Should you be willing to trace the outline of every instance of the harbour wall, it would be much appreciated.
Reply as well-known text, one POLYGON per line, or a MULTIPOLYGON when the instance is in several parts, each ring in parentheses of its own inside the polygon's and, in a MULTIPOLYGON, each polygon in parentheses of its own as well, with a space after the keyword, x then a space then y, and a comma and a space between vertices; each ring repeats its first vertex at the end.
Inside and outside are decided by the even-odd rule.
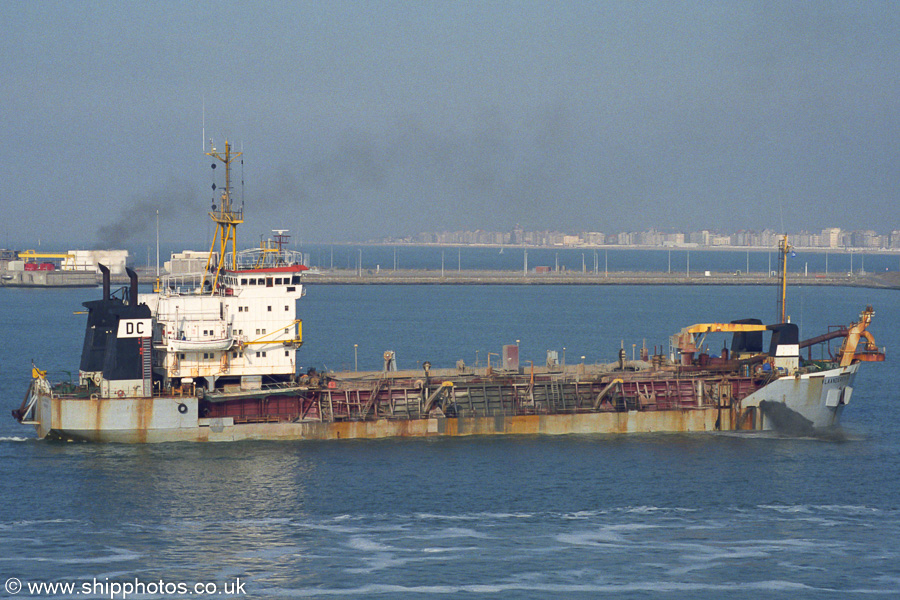
MULTIPOLYGON (((406 285, 767 285, 774 286, 779 284, 779 278, 762 274, 743 274, 712 272, 683 273, 647 272, 576 272, 570 271, 541 273, 532 271, 527 273, 509 271, 445 270, 442 274, 441 270, 364 270, 360 272, 353 270, 332 270, 334 271, 311 272, 305 277, 308 284, 340 285, 361 284, 406 285)), ((876 288, 900 288, 900 277, 891 277, 887 275, 799 275, 791 274, 788 278, 788 285, 829 286, 842 286, 876 288)))
MULTIPOLYGON (((739 274, 728 272, 714 272, 678 273, 621 271, 604 273, 565 271, 544 273, 531 271, 527 273, 505 270, 427 270, 408 269, 390 270, 355 270, 337 269, 328 271, 310 271, 305 277, 307 284, 330 285, 580 285, 753 285, 774 286, 779 284, 779 277, 767 276, 763 273, 739 274)), ((900 289, 900 273, 856 275, 789 274, 788 281, 789 286, 835 286, 890 289, 900 289)), ((31 283, 34 287, 68 286, 89 286, 97 284, 88 277, 77 281, 43 281, 31 283)), ((136 269, 142 284, 150 285, 156 279, 155 269, 140 268, 136 269)), ((113 284, 127 284, 127 278, 113 276, 113 284)), ((7 285, 22 286, 24 282, 11 282, 7 285)))

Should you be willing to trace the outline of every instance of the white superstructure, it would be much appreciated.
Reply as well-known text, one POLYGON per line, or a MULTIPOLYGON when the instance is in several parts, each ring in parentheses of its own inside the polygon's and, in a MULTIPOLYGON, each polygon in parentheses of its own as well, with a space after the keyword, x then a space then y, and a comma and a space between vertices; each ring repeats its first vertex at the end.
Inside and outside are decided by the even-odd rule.
POLYGON ((202 274, 171 276, 164 279, 158 293, 141 295, 140 301, 149 305, 154 319, 153 342, 153 371, 166 381, 202 384, 212 391, 220 379, 232 380, 236 384, 251 385, 264 377, 270 380, 289 379, 296 373, 296 350, 302 343, 301 320, 297 318, 296 302, 303 294, 302 271, 306 269, 302 264, 279 267, 225 271, 214 294, 202 287, 202 274))
POLYGON ((149 307, 153 318, 152 371, 163 388, 203 386, 210 391, 231 386, 246 389, 259 387, 264 383, 290 381, 296 374, 296 351, 302 342, 301 322, 296 316, 296 300, 303 295, 302 272, 306 270, 301 254, 283 249, 289 237, 284 229, 276 231, 274 240, 263 243, 260 248, 238 252, 236 248, 236 228, 243 220, 243 209, 234 209, 231 194, 231 163, 243 153, 234 153, 228 141, 222 154, 213 147, 207 155, 225 165, 225 184, 218 202, 209 214, 216 225, 216 233, 208 253, 186 252, 173 256, 172 265, 203 268, 188 274, 176 269, 161 281, 155 294, 143 294, 140 300, 149 307))

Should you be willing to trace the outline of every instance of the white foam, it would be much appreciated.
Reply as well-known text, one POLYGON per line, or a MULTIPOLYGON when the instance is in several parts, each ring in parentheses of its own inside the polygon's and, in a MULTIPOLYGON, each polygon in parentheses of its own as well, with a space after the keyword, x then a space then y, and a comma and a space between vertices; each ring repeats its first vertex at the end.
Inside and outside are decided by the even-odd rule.
POLYGON ((618 546, 634 543, 624 534, 658 528, 660 526, 640 523, 622 523, 602 526, 597 529, 586 530, 560 534, 554 537, 559 542, 579 546, 592 546, 597 547, 618 546))
POLYGON ((599 512, 601 511, 585 510, 570 513, 562 514, 562 519, 573 520, 581 520, 590 518, 598 516, 603 513, 599 512))
POLYGON ((101 564, 130 561, 137 560, 144 555, 126 549, 116 548, 107 548, 114 553, 106 556, 64 558, 30 557, 0 558, 3 561, 10 561, 15 560, 25 563, 32 562, 56 564, 101 564))
POLYGON ((707 548, 694 555, 683 555, 681 559, 689 563, 684 566, 668 569, 668 573, 672 575, 683 575, 695 571, 718 567, 725 561, 756 559, 764 560, 770 558, 770 554, 764 551, 751 549, 745 550, 731 550, 727 549, 719 550, 714 550, 711 548, 707 548))
POLYGON ((666 507, 648 506, 645 505, 641 506, 625 507, 621 509, 621 512, 627 513, 646 514, 659 512, 666 513, 672 512, 676 513, 683 512, 696 512, 700 509, 681 507, 666 507))
POLYGON ((824 511, 848 514, 876 514, 882 512, 880 509, 872 507, 853 505, 813 505, 813 509, 824 511))
POLYGON ((447 520, 456 521, 489 520, 524 519, 536 517, 534 513, 479 512, 480 513, 472 513, 456 515, 452 515, 431 513, 415 513, 414 517, 417 519, 430 520, 447 520))
POLYGON ((7 437, 0 437, 0 442, 24 442, 35 438, 28 438, 13 436, 7 437))
POLYGON ((425 532, 420 535, 415 535, 407 536, 413 539, 428 539, 432 540, 437 539, 467 538, 484 539, 488 539, 492 537, 486 534, 467 527, 450 527, 433 531, 425 532))
POLYGON ((395 550, 395 548, 378 542, 366 536, 352 536, 349 541, 348 544, 351 548, 367 552, 385 552, 395 550))
POLYGON ((315 531, 325 531, 333 533, 344 533, 348 534, 361 532, 363 528, 356 526, 331 524, 311 522, 296 522, 291 525, 301 529, 315 531))
POLYGON ((16 527, 23 526, 54 524, 83 523, 85 521, 74 519, 70 519, 59 518, 55 519, 45 519, 21 520, 12 522, 11 525, 16 527))
POLYGON ((347 573, 356 574, 370 574, 376 571, 393 568, 401 567, 411 562, 414 562, 414 559, 409 559, 397 558, 388 553, 377 553, 362 560, 368 565, 364 567, 355 567, 345 569, 347 573))
POLYGON ((432 520, 439 521, 437 520, 452 521, 468 521, 483 520, 485 516, 481 515, 472 514, 450 515, 430 513, 415 513, 414 518, 421 520, 432 520))
POLYGON ((809 513, 811 508, 807 505, 759 505, 758 508, 769 510, 773 510, 777 512, 789 514, 809 513))
POLYGON ((809 505, 805 504, 795 505, 776 505, 765 504, 756 506, 760 509, 769 510, 786 514, 808 514, 829 513, 829 516, 837 515, 867 515, 881 513, 880 509, 872 507, 857 505, 841 505, 837 504, 831 505, 809 505))

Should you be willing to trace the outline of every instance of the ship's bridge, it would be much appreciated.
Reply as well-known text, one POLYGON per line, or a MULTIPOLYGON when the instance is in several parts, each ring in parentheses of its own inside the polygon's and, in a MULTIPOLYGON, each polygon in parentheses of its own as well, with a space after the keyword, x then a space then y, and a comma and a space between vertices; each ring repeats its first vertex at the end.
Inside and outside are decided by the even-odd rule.
MULTIPOLYGON (((209 288, 209 278, 204 279, 204 273, 200 272, 166 275, 161 278, 159 293, 164 296, 189 296, 201 294, 226 297, 237 295, 242 291, 258 290, 262 295, 285 294, 299 297, 303 295, 302 286, 302 273, 309 270, 303 265, 238 270, 225 270, 220 278, 220 284, 214 291, 209 288)), ((152 295, 146 294, 147 300, 152 295)))

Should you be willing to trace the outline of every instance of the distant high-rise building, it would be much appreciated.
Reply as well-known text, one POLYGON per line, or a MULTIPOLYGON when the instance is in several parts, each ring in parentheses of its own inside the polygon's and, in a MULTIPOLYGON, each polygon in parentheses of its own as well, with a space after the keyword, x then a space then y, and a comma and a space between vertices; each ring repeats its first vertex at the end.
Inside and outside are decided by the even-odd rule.
POLYGON ((900 248, 900 230, 895 230, 890 233, 889 242, 890 248, 895 249, 900 248))
POLYGON ((841 244, 841 228, 826 228, 828 229, 823 229, 820 238, 820 243, 823 247, 830 248, 838 248, 841 244))
POLYGON ((682 233, 671 233, 663 235, 663 244, 667 246, 683 246, 685 242, 685 235, 682 233))
POLYGON ((864 230, 862 231, 856 231, 851 234, 851 245, 856 248, 871 248, 880 246, 880 237, 873 230, 864 230))
MULTIPOLYGON (((606 240, 604 234, 599 232, 585 232, 581 234, 586 244, 595 245, 600 245, 604 244, 606 240)), ((900 239, 898 239, 898 243, 900 243, 900 239)))

